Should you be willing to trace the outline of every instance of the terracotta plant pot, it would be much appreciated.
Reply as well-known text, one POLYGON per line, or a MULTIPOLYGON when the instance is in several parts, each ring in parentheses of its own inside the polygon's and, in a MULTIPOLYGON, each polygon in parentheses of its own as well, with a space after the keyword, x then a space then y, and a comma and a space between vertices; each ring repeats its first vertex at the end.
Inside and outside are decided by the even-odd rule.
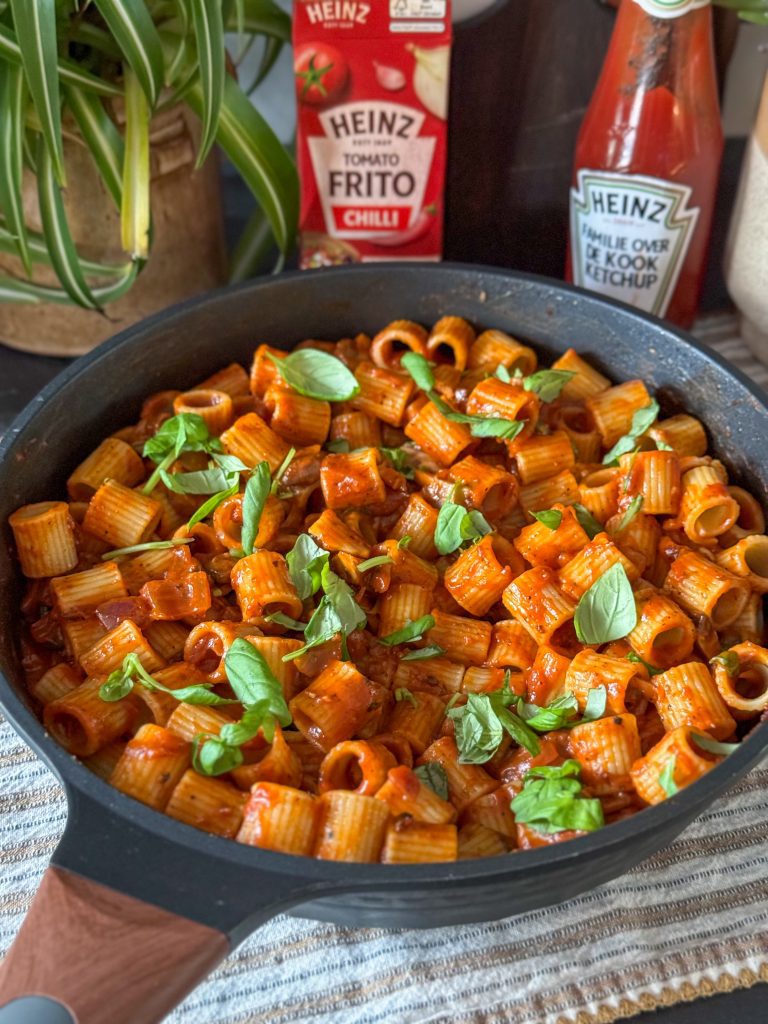
MULTIPOLYGON (((0 304, 0 341, 12 347, 40 354, 75 356, 86 352, 121 329, 175 302, 223 283, 226 264, 217 158, 211 156, 200 170, 193 170, 199 130, 197 120, 181 105, 156 116, 152 121, 151 150, 153 244, 150 259, 132 288, 120 300, 105 307, 105 315, 75 306, 56 304, 0 304)), ((119 265, 127 260, 120 246, 120 216, 99 177, 88 151, 72 134, 64 139, 68 186, 65 192, 65 204, 73 237, 83 258, 119 265)), ((24 197, 26 220, 31 229, 41 230, 34 175, 25 170, 24 197)), ((23 278, 23 269, 16 257, 0 255, 0 270, 23 278)), ((46 267, 35 267, 34 279, 37 283, 59 286, 54 274, 46 267)))

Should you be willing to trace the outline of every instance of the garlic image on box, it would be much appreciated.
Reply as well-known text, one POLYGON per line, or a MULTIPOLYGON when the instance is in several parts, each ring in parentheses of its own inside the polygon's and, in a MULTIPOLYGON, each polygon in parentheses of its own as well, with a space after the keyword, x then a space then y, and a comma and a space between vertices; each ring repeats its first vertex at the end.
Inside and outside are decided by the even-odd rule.
POLYGON ((725 275, 729 292, 740 313, 740 326, 742 337, 758 358, 768 362, 768 75, 766 75, 761 102, 754 128, 746 151, 736 203, 731 222, 725 257, 725 275))
POLYGON ((408 44, 407 48, 413 54, 415 61, 413 80, 414 92, 426 110, 442 120, 446 120, 448 111, 448 89, 450 62, 450 46, 439 46, 428 49, 415 44, 408 44))

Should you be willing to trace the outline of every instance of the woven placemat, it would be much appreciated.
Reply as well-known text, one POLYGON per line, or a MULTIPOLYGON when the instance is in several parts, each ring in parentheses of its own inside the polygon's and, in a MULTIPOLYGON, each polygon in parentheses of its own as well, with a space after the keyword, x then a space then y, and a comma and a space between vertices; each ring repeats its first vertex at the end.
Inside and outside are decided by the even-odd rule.
MULTIPOLYGON (((759 767, 690 826, 677 841, 624 876, 564 904, 490 924, 423 931, 352 930, 282 916, 262 927, 168 1018, 168 1024, 308 1024, 324 1020, 336 1024, 562 1024, 605 1024, 650 1009, 768 980, 768 768, 759 767)), ((19 927, 64 824, 67 804, 55 778, 4 722, 0 726, 0 767, 4 784, 0 799, 0 948, 6 949, 19 927)), ((755 361, 732 331, 732 320, 710 321, 700 336, 767 389, 768 369, 755 361)))

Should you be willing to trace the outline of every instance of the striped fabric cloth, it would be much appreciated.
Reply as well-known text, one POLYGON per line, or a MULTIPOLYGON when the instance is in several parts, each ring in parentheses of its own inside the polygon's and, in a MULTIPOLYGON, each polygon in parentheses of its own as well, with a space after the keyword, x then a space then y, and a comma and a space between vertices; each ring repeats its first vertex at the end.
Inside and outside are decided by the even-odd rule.
MULTIPOLYGON (((758 768, 691 825, 675 843, 624 876, 567 903, 495 923, 424 931, 351 930, 283 916, 264 926, 227 959, 221 968, 168 1018, 168 1024, 375 1024, 604 1024, 645 1010, 768 979, 768 767, 758 768)), ((65 822, 66 804, 55 779, 5 722, 0 725, 0 769, 5 786, 0 798, 0 948, 7 948, 21 922, 65 822)), ((706 324, 705 340, 768 389, 768 368, 756 364, 739 340, 726 336, 733 320, 706 324)))

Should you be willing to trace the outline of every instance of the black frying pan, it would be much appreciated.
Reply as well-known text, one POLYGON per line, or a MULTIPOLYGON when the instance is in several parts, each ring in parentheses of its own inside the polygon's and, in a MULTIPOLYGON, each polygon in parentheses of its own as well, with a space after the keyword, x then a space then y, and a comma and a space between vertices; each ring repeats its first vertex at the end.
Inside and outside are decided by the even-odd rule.
MULTIPOLYGON (((350 865, 297 858, 248 847, 197 831, 133 801, 94 776, 46 735, 26 697, 14 638, 19 582, 7 534, 0 557, 3 599, 0 615, 0 694, 7 717, 63 782, 69 802, 68 824, 28 917, 0 973, 0 1004, 17 998, 0 1015, 0 1024, 70 1024, 147 1024, 160 1019, 238 943, 269 917, 285 910, 346 925, 432 927, 495 919, 562 901, 618 875, 670 842, 701 810, 758 762, 768 746, 768 728, 761 724, 735 753, 695 784, 657 806, 581 839, 516 855, 446 864, 407 866, 350 865)), ((108 432, 135 420, 143 397, 156 389, 189 387, 232 359, 248 363, 258 342, 289 348, 304 337, 331 338, 377 330, 394 318, 407 317, 428 325, 447 313, 462 315, 479 327, 497 327, 534 344, 545 361, 572 345, 616 381, 640 376, 659 397, 666 415, 685 408, 705 420, 715 449, 742 485, 762 496, 768 482, 768 411, 762 394, 747 378, 688 337, 631 309, 553 282, 503 271, 456 265, 389 264, 285 275, 195 299, 131 328, 60 375, 15 422, 0 447, 0 523, 19 505, 63 494, 66 475, 108 432)))

